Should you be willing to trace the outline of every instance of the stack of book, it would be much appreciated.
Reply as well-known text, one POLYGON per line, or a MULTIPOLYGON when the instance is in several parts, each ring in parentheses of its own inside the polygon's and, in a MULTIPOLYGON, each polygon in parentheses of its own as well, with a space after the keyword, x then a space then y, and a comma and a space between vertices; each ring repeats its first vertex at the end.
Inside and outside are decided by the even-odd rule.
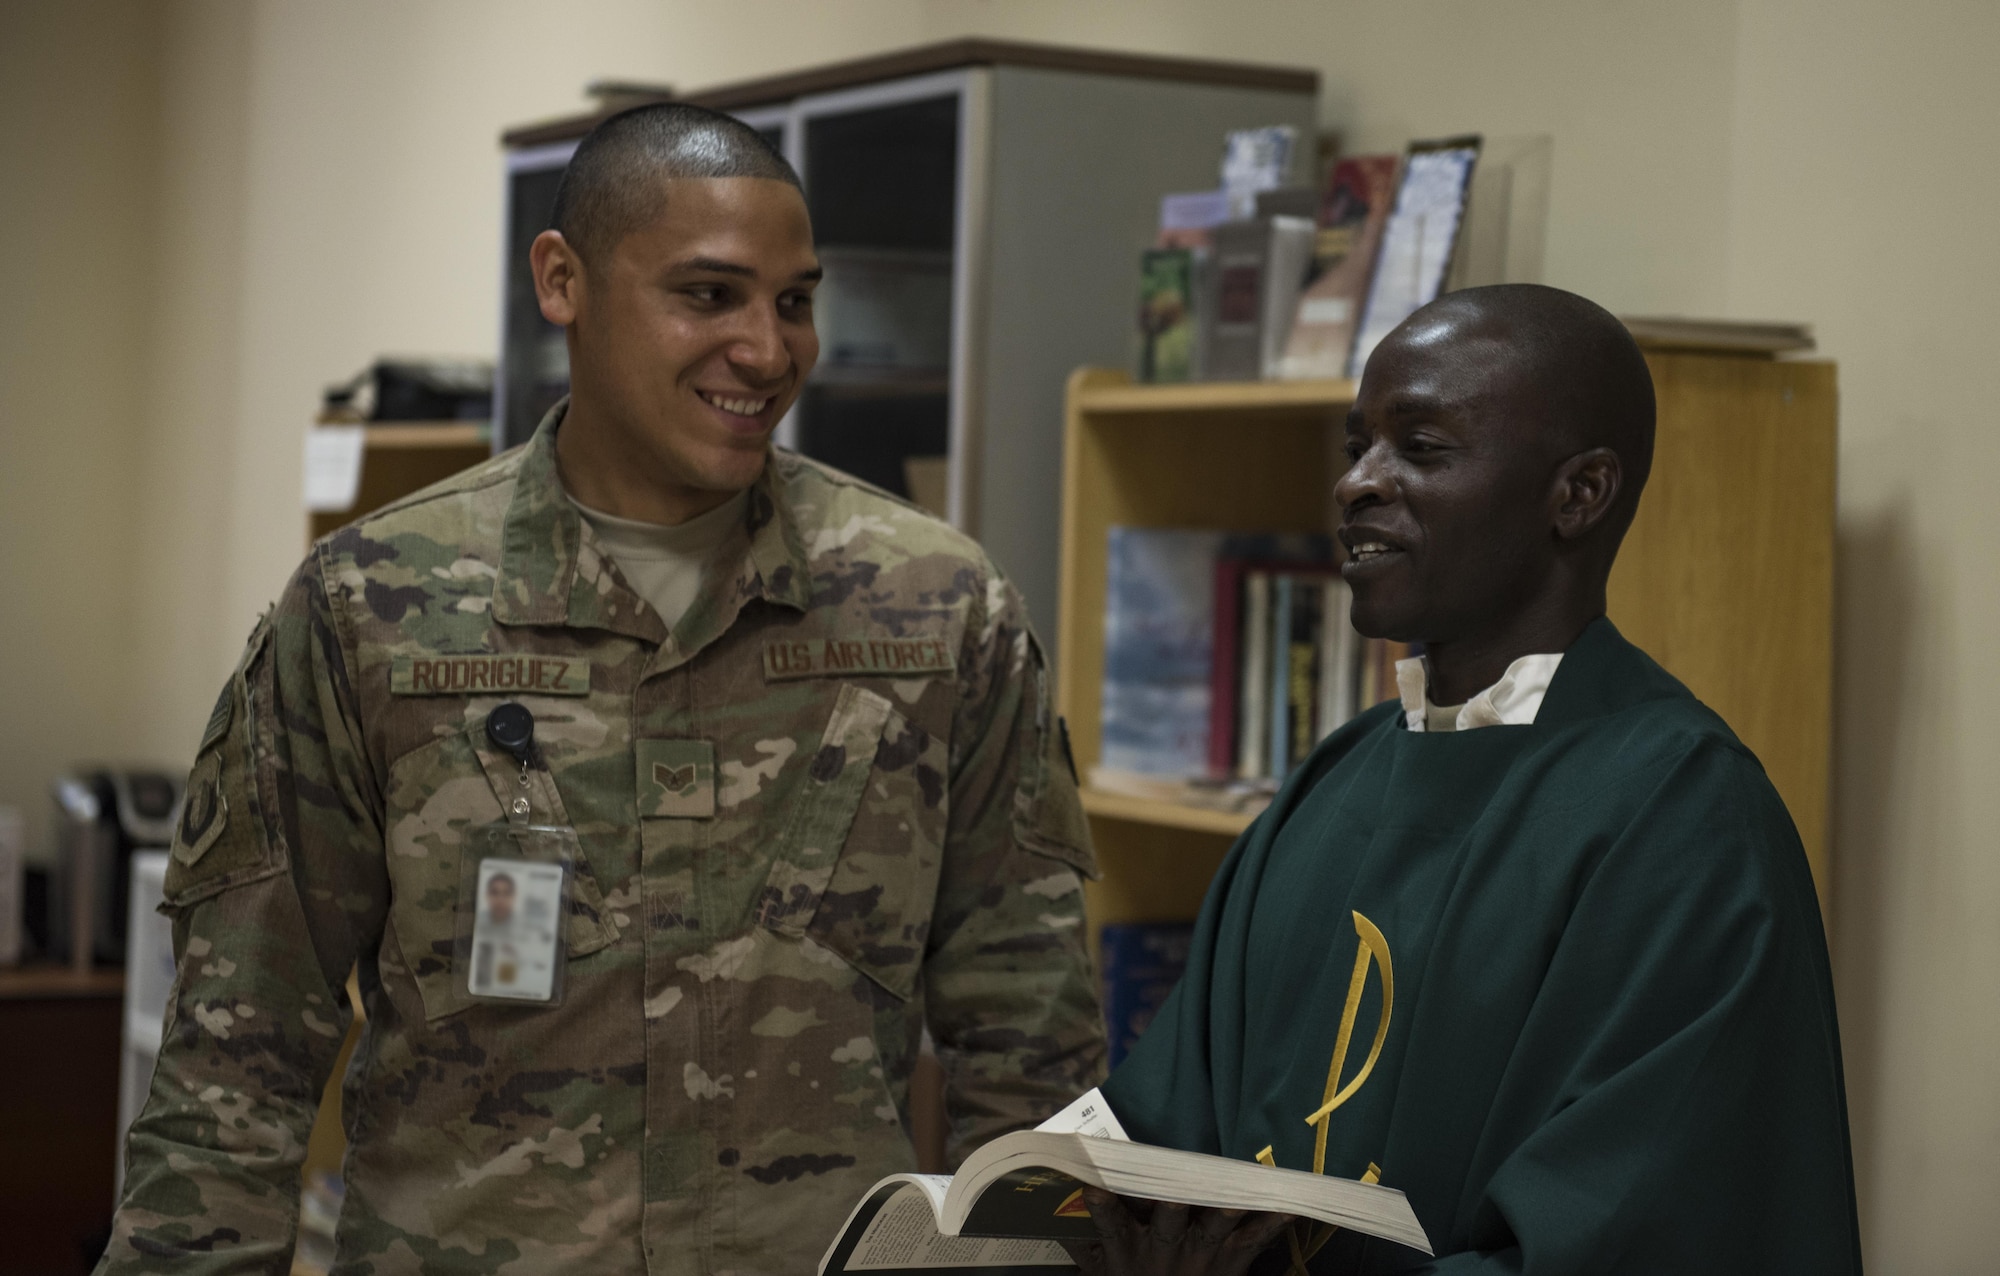
POLYGON ((1349 593, 1338 575, 1331 539, 1321 534, 1257 534, 1119 526, 1111 528, 1108 551, 1100 764, 1091 771, 1092 786, 1105 791, 1226 809, 1247 809, 1260 804, 1324 737, 1361 711, 1397 694, 1393 662, 1412 654, 1404 644, 1362 638, 1348 621, 1349 593))

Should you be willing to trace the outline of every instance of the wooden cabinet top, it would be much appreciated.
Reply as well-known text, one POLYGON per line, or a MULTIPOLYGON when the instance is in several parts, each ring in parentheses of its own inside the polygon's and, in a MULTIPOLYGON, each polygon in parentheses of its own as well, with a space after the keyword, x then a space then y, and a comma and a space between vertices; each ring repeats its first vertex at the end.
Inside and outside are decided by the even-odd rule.
MULTIPOLYGON (((781 103, 801 96, 964 67, 1005 65, 1312 95, 1318 92, 1319 76, 1316 70, 1251 63, 1139 55, 1111 51, 975 38, 958 39, 854 59, 810 69, 712 87, 653 100, 675 100, 719 110, 735 110, 781 103)), ((627 98, 610 108, 513 129, 503 134, 503 143, 512 149, 577 139, 614 111, 645 103, 643 98, 627 98)))

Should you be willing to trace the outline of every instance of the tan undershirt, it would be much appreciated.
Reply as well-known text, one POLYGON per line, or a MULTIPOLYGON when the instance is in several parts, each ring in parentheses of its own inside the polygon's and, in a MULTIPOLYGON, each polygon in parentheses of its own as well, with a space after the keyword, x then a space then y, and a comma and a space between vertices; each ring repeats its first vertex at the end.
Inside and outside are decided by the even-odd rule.
POLYGON ((744 522, 748 491, 736 495, 720 506, 681 524, 668 526, 624 518, 600 511, 569 497, 633 590, 659 615, 667 629, 672 630, 698 595, 707 566, 744 522))

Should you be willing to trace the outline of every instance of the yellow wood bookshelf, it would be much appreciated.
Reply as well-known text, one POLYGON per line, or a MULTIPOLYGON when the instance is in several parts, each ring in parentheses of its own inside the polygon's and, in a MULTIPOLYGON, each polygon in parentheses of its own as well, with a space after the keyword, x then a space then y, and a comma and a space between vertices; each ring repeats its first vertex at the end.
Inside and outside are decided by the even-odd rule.
MULTIPOLYGON (((1831 363, 1649 350, 1659 407, 1655 467, 1610 585, 1610 615, 1620 628, 1718 711, 1762 760, 1797 823, 1826 904, 1828 776, 1831 755, 1832 601, 1836 419, 1835 369, 1831 363)), ((1356 391, 1352 381, 1138 385, 1120 371, 1082 367, 1068 384, 1058 634, 1058 706, 1069 722, 1076 762, 1086 781, 1099 758, 1108 532, 1115 525, 1293 532, 1331 529, 1339 521, 1331 490, 1345 466, 1338 426, 1356 391)), ((1085 788, 1084 798, 1105 876, 1090 888, 1091 923, 1183 920, 1194 915, 1216 866, 1251 817, 1085 788)))

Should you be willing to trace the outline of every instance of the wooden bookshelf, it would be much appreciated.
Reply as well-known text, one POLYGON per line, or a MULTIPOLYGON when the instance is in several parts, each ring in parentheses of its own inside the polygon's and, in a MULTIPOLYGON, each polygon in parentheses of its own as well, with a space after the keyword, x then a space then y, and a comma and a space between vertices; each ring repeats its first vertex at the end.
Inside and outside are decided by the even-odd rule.
MULTIPOLYGON (((1610 614, 1623 633, 1687 683, 1756 751, 1797 821, 1825 906, 1830 723, 1836 373, 1831 363, 1655 351, 1648 353, 1660 407, 1654 471, 1610 584, 1610 614)), ((1331 530, 1339 521, 1331 490, 1345 467, 1339 425, 1355 394, 1353 381, 1135 385, 1123 372, 1083 367, 1070 376, 1067 400, 1058 635, 1058 706, 1068 720, 1077 764, 1086 781, 1099 756, 1108 532, 1115 525, 1293 532, 1331 530)), ((1105 877, 1090 888, 1091 923, 1184 920, 1195 915, 1214 869, 1250 817, 1086 789, 1084 796, 1105 877)))
POLYGON ((366 425, 361 480, 355 504, 347 510, 310 512, 307 517, 308 544, 377 509, 483 461, 491 455, 489 423, 448 421, 366 425))

